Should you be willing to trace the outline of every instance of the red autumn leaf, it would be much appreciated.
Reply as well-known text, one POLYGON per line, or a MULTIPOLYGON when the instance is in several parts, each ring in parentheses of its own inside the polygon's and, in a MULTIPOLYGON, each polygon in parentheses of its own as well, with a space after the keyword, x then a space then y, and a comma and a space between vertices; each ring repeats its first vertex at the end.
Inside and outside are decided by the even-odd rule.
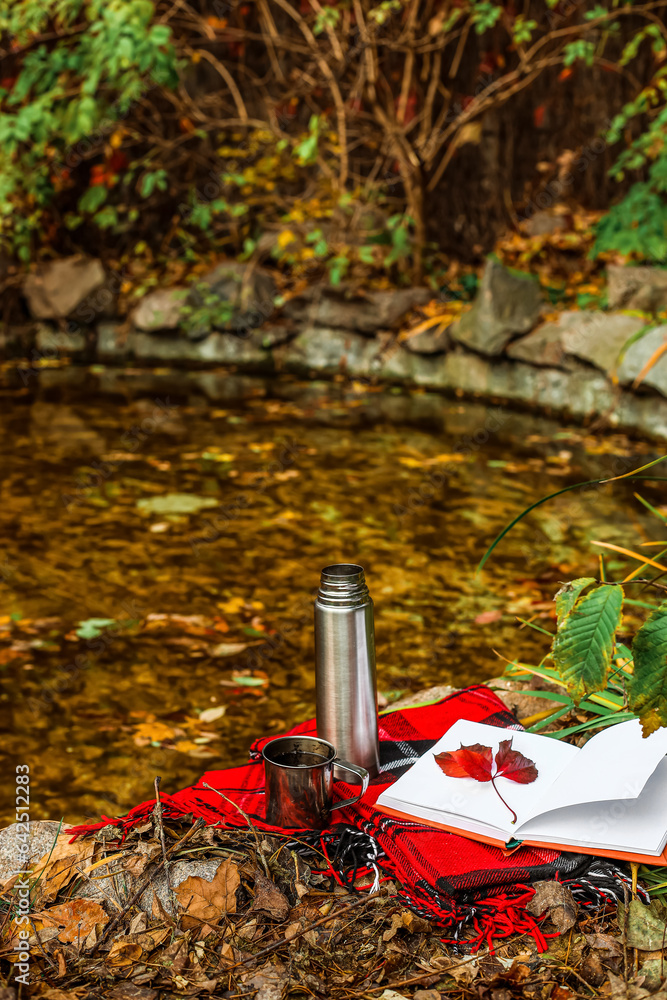
POLYGON ((443 772, 450 777, 469 777, 481 782, 491 781, 493 765, 493 756, 491 748, 478 744, 467 746, 461 746, 459 750, 450 752, 445 752, 435 755, 435 760, 443 772))
POLYGON ((129 163, 128 156, 121 150, 115 149, 111 154, 108 160, 108 168, 112 173, 116 174, 126 169, 129 163))
POLYGON ((538 775, 537 769, 533 761, 526 757, 518 751, 512 749, 512 739, 501 741, 495 759, 497 770, 495 776, 502 776, 518 783, 527 784, 534 782, 538 775))
POLYGON ((538 776, 538 771, 534 763, 518 751, 512 749, 512 739, 501 741, 494 760, 492 748, 479 744, 461 746, 459 750, 434 755, 434 759, 442 771, 449 777, 462 778, 468 777, 480 782, 491 782, 500 799, 513 815, 513 824, 517 817, 513 809, 507 804, 498 790, 495 781, 498 777, 504 777, 517 783, 526 784, 534 782, 538 776))
POLYGON ((573 75, 574 71, 572 68, 565 68, 558 74, 558 81, 563 82, 570 78, 573 75))
POLYGON ((546 110, 545 106, 546 105, 542 104, 535 107, 533 114, 534 122, 535 127, 540 128, 543 126, 546 110))

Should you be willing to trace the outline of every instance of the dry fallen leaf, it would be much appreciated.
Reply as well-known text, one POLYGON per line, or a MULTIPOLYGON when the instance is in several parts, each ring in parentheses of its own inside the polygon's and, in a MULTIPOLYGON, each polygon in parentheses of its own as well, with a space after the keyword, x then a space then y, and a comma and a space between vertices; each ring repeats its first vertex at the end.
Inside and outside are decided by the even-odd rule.
POLYGON ((175 891, 178 900, 182 908, 186 911, 182 921, 184 929, 199 926, 203 923, 216 923, 224 913, 236 913, 236 891, 240 885, 240 878, 237 867, 232 861, 224 860, 219 866, 211 882, 199 876, 191 876, 179 885, 175 891))
POLYGON ((108 954, 106 960, 107 964, 112 967, 121 967, 134 965, 140 960, 143 952, 140 945, 123 939, 114 941, 108 954))
POLYGON ((80 871, 88 867, 84 862, 89 861, 93 856, 96 844, 93 840, 78 840, 70 844, 70 835, 62 832, 57 838, 53 850, 42 857, 36 864, 34 871, 34 876, 39 879, 38 890, 38 899, 42 901, 55 899, 59 890, 65 886, 80 871))
POLYGON ((534 883, 535 895, 525 908, 536 917, 546 912, 553 923, 561 934, 574 926, 578 911, 578 907, 569 890, 556 881, 543 881, 534 883))
POLYGON ((255 874, 255 897, 253 903, 252 910, 265 912, 271 915, 276 920, 285 920, 290 910, 289 902, 283 892, 268 878, 258 869, 255 874))
POLYGON ((92 930, 108 924, 109 918, 103 908, 92 900, 80 899, 75 899, 69 902, 57 905, 37 913, 33 917, 35 928, 38 932, 42 928, 54 928, 58 930, 57 939, 63 943, 71 943, 80 948, 92 930))

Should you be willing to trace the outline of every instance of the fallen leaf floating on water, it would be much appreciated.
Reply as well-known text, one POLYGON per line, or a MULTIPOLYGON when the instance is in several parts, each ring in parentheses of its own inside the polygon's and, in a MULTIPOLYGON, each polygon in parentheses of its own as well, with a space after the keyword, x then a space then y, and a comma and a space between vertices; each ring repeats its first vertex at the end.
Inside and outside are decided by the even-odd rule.
POLYGON ((492 748, 479 744, 461 746, 459 750, 434 755, 437 764, 447 776, 457 778, 471 778, 480 782, 491 782, 500 799, 513 815, 513 824, 517 819, 516 813, 504 800, 495 783, 495 778, 504 777, 521 784, 533 783, 539 774, 534 762, 512 748, 513 739, 501 741, 494 760, 492 748))

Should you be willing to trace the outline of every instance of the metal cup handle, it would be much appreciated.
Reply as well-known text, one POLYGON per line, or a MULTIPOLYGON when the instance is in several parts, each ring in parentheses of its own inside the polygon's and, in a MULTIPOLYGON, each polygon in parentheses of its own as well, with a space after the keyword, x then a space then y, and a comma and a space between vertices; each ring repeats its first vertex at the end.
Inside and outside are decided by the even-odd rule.
POLYGON ((334 761, 336 769, 345 770, 353 773, 361 779, 361 790, 359 794, 353 797, 332 805, 332 811, 338 809, 348 806, 357 802, 365 793, 369 785, 370 775, 368 770, 360 766, 349 763, 336 757, 334 761))

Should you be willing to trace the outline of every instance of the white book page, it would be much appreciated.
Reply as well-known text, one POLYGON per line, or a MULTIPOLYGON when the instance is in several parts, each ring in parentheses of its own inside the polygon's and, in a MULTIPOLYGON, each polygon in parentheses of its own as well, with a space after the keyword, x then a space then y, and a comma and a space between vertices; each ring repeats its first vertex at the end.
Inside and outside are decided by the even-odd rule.
MULTIPOLYGON (((421 808, 423 818, 457 826, 458 817, 473 821, 475 832, 510 838, 514 833, 511 814, 499 798, 490 782, 479 782, 471 778, 453 778, 445 775, 434 759, 435 754, 478 743, 492 748, 494 756, 501 740, 512 739, 512 747, 534 761, 538 769, 538 777, 532 784, 522 785, 502 777, 496 779, 500 793, 517 814, 519 823, 530 814, 537 798, 541 799, 563 770, 581 752, 575 747, 541 736, 460 720, 449 729, 445 735, 400 778, 378 798, 377 803, 410 814, 414 807, 421 808)), ((473 830, 470 824, 466 827, 461 824, 461 828, 473 830)))
POLYGON ((639 720, 630 721, 609 727, 597 734, 580 749, 576 759, 564 769, 551 788, 538 798, 526 819, 563 807, 592 802, 637 798, 662 758, 667 754, 667 729, 660 729, 644 740, 639 720))
POLYGON ((524 823, 518 836, 523 839, 575 846, 659 855, 667 842, 667 758, 663 758, 637 798, 592 802, 567 807, 545 813, 524 823))

